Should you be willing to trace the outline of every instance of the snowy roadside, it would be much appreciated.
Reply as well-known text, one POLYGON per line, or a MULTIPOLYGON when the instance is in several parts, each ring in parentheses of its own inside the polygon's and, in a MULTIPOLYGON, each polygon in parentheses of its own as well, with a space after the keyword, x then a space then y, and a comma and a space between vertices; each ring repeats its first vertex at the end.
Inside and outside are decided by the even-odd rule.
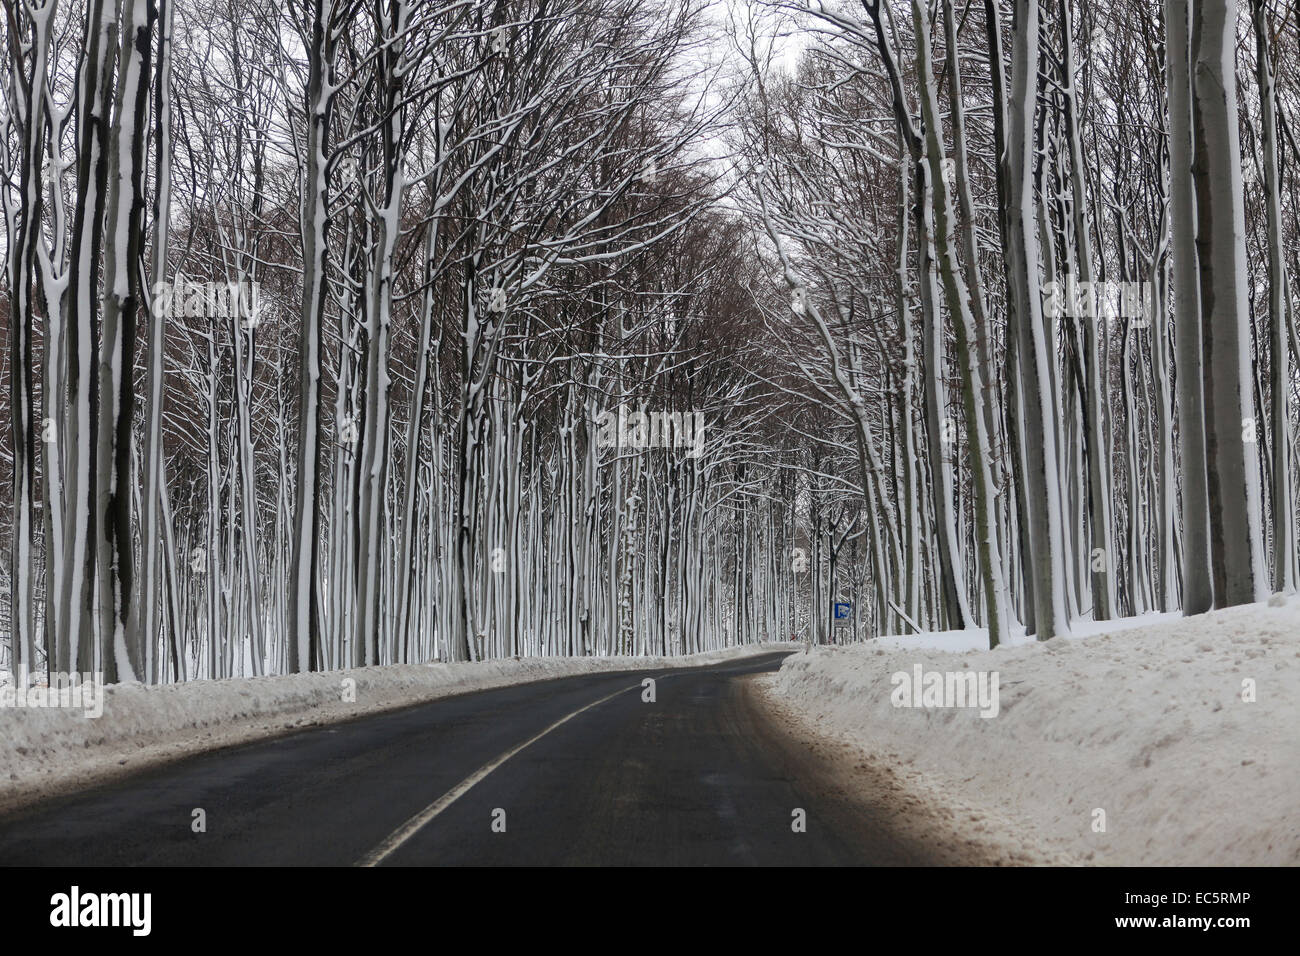
POLYGON ((83 788, 191 754, 270 737, 290 731, 394 709, 457 694, 584 674, 701 666, 795 647, 788 643, 764 643, 681 657, 530 658, 454 664, 390 665, 301 675, 204 681, 158 686, 134 684, 103 687, 102 716, 89 719, 81 709, 66 707, 0 707, 0 812, 12 811, 42 799, 83 788))
POLYGON ((988 821, 1008 827, 1005 841, 1049 848, 1065 860, 1108 865, 1298 865, 1300 857, 1300 598, 1281 606, 1251 605, 1189 618, 1160 618, 1157 623, 1096 633, 1104 625, 1088 625, 1089 635, 961 652, 923 645, 961 646, 967 635, 920 637, 910 648, 905 637, 793 655, 765 682, 771 703, 806 731, 850 747, 856 759, 898 774, 924 800, 985 807, 988 821), (983 671, 989 692, 982 707, 931 706, 956 701, 957 684, 976 685, 983 671), (922 692, 933 673, 943 674, 953 696, 906 701, 920 667, 922 692), (992 672, 998 672, 996 709, 992 704, 992 672))

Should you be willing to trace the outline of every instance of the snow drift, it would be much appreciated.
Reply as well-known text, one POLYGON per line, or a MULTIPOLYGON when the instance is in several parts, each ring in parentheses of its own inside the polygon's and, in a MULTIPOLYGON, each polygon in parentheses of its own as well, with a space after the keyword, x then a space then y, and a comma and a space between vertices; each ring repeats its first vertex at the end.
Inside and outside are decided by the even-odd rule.
POLYGON ((877 763, 905 765, 919 785, 939 797, 960 798, 1014 820, 1019 837, 1053 847, 1065 860, 1112 865, 1297 865, 1300 859, 1300 599, 1279 606, 1252 605, 1120 631, 963 653, 907 646, 905 638, 844 648, 819 648, 789 657, 771 683, 771 692, 809 728, 851 743, 877 763), (913 674, 917 664, 926 672, 998 672, 1000 688, 997 717, 982 717, 979 707, 895 707, 896 673, 913 674))

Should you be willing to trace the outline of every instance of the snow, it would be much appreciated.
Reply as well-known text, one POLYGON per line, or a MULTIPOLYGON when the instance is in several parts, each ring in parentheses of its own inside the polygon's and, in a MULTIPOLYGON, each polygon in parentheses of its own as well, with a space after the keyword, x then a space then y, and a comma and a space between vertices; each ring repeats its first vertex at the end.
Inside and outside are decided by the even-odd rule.
POLYGON ((609 672, 659 670, 716 663, 795 647, 788 643, 761 643, 678 657, 524 658, 448 664, 388 665, 296 675, 243 678, 164 685, 120 684, 103 687, 103 716, 89 719, 80 708, 0 708, 0 812, 6 812, 48 797, 79 789, 153 765, 208 750, 275 736, 287 731, 339 721, 463 693, 565 677, 609 672), (347 680, 355 681, 355 702, 344 702, 347 680))
POLYGON ((1300 600, 1270 601, 1187 618, 1165 615, 1075 628, 1072 636, 982 650, 980 632, 881 639, 862 645, 818 648, 789 657, 767 689, 776 707, 819 736, 850 747, 856 758, 901 774, 920 797, 980 807, 1008 839, 1050 849, 1060 861, 1112 865, 1298 865, 1300 857, 1300 600), (926 671, 999 672, 1000 690, 997 717, 981 717, 979 708, 894 707, 892 674, 911 673, 918 664, 926 671), (1246 680, 1255 681, 1255 702, 1244 701, 1246 680), (1094 832, 1097 809, 1105 811, 1105 832, 1094 832))
MULTIPOLYGON (((957 652, 986 650, 988 646, 988 632, 986 628, 970 628, 963 630, 911 633, 903 635, 880 636, 872 641, 872 646, 904 649, 909 648, 957 652)), ((1073 620, 1069 634, 1061 635, 1068 640, 1104 633, 1110 633, 1149 625, 1157 622, 1183 620, 1179 612, 1161 613, 1154 612, 1134 617, 1105 621, 1073 620)), ((1017 625, 1004 636, 1002 644, 1016 646, 1036 643, 1036 637, 1027 634, 1023 625, 1017 625)))

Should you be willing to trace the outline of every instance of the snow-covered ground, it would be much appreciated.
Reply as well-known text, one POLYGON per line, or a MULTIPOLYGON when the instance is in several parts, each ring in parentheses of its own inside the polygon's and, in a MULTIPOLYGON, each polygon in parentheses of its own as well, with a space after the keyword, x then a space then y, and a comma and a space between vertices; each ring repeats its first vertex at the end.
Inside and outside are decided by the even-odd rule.
MULTIPOLYGON (((988 646, 988 632, 986 628, 970 628, 965 630, 911 633, 902 635, 882 636, 871 641, 873 647, 916 649, 920 648, 957 652, 986 650, 988 646)), ((1181 620, 1183 616, 1179 612, 1165 613, 1153 612, 1139 616, 1103 622, 1081 620, 1073 623, 1069 638, 1076 639, 1103 633, 1112 633, 1162 622, 1181 620)), ((1019 625, 1005 638, 1004 643, 1009 646, 1036 644, 1036 638, 1019 625)))
POLYGON ((192 682, 159 686, 128 684, 103 687, 102 715, 95 719, 84 715, 91 707, 0 707, 0 811, 13 809, 45 797, 79 788, 189 754, 268 737, 291 730, 388 710, 452 695, 548 679, 615 671, 641 671, 702 665, 792 648, 792 644, 766 643, 679 657, 531 658, 455 664, 393 665, 299 675, 192 682))
POLYGON ((900 774, 928 802, 947 801, 989 809, 986 823, 1012 828, 1006 839, 1051 849, 1063 861, 1118 865, 1300 865, 1300 597, 1279 606, 1251 605, 1189 618, 1165 616, 1081 627, 1082 635, 973 651, 980 633, 888 638, 847 648, 817 648, 788 658, 767 684, 772 700, 804 728, 851 747, 855 758, 900 774), (977 707, 904 706, 919 664, 921 671, 960 674, 998 673, 996 717, 977 707))

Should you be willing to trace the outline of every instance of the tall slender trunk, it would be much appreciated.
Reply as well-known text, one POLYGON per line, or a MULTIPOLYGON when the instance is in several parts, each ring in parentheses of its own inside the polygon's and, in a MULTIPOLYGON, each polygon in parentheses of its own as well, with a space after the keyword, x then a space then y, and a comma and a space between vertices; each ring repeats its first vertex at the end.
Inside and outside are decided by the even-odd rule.
POLYGON ((1273 573, 1272 586, 1274 591, 1290 593, 1296 591, 1295 501, 1292 482, 1292 458, 1294 447, 1289 411, 1293 387, 1290 358, 1290 333, 1293 320, 1287 272, 1283 256, 1283 226, 1277 132, 1277 112, 1272 53, 1264 0, 1250 0, 1256 47, 1256 76, 1260 99, 1260 147, 1263 157, 1268 254, 1268 310, 1270 389, 1270 429, 1272 438, 1271 496, 1273 573))
MULTIPOLYGON (((132 642, 144 648, 147 661, 151 658, 158 634, 161 593, 159 554, 163 545, 160 524, 161 505, 166 482, 162 427, 163 384, 165 375, 165 357, 164 353, 166 312, 158 298, 166 278, 171 197, 171 63, 174 0, 159 0, 160 31, 155 74, 155 187, 150 277, 153 294, 149 316, 145 411, 144 480, 141 521, 142 573, 139 597, 132 607, 132 642)), ((150 665, 146 679, 153 682, 159 679, 158 670, 150 665)))
POLYGON ((1257 442, 1254 435, 1255 409, 1251 386, 1250 338, 1243 193, 1241 174, 1235 66, 1236 0, 1198 0, 1193 10, 1193 130, 1195 146, 1192 168, 1197 208, 1197 245, 1203 325, 1211 563, 1216 603, 1224 607, 1260 600, 1265 586, 1257 442))
POLYGON ((116 60, 117 25, 112 5, 105 0, 93 0, 86 9, 85 50, 78 87, 77 203, 70 240, 68 294, 64 301, 67 350, 65 421, 61 431, 66 458, 67 518, 63 553, 68 564, 64 580, 63 642, 72 649, 69 670, 90 670, 100 663, 96 655, 99 624, 95 617, 97 497, 96 492, 96 459, 99 410, 99 252, 102 246, 107 183, 113 70, 116 60))
POLYGON ((1010 99, 1008 141, 1010 189, 1009 193, 1011 241, 1008 251, 1015 307, 1017 360, 1023 389, 1025 472, 1028 535, 1035 607, 1034 621, 1037 638, 1042 642, 1069 629, 1065 598, 1066 579, 1053 378, 1051 364, 1054 360, 1044 329, 1039 276, 1039 239, 1033 169, 1035 150, 1034 122, 1037 114, 1039 43, 1039 0, 1017 0, 1012 62, 1012 94, 1010 99))
POLYGON ((322 527, 320 495, 321 437, 321 342, 325 318, 327 245, 327 155, 332 100, 333 0, 313 0, 310 26, 309 75, 306 95, 307 127, 300 227, 304 267, 300 316, 299 358, 300 362, 299 421, 296 461, 297 496, 295 506, 288 615, 287 664, 289 672, 316 670, 320 661, 319 550, 322 527))
POLYGON ((1214 588, 1210 573, 1209 509, 1200 290, 1196 238, 1198 229, 1196 195, 1192 177, 1193 143, 1191 74, 1190 0, 1165 0, 1165 17, 1167 26, 1166 61, 1170 123, 1169 150, 1175 328, 1176 399, 1182 484, 1181 495, 1182 543, 1181 560, 1182 604, 1185 615, 1204 613, 1214 606, 1214 588))

